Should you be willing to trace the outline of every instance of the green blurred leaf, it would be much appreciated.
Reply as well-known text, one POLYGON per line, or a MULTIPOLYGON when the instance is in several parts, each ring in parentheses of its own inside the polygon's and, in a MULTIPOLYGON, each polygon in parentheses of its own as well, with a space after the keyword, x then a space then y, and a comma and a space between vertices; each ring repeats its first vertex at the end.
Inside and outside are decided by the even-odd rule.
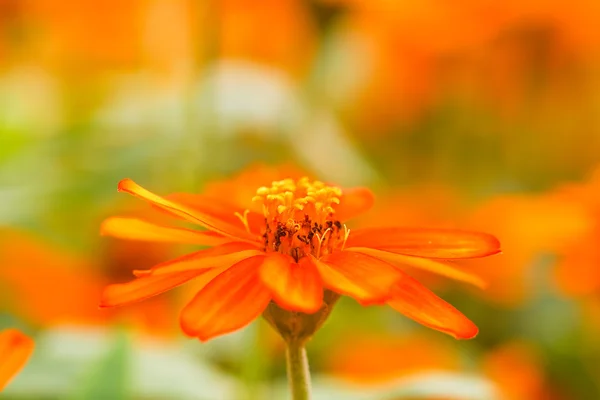
POLYGON ((126 334, 120 332, 108 352, 94 367, 81 386, 77 389, 75 394, 69 399, 74 400, 107 399, 115 400, 125 400, 131 398, 129 394, 129 389, 130 377, 129 373, 130 353, 130 341, 126 334))

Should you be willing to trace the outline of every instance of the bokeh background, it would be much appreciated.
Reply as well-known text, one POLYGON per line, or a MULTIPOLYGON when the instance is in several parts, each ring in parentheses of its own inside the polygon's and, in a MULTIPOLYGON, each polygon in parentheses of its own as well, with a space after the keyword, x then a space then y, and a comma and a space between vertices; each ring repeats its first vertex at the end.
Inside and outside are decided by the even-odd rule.
POLYGON ((293 168, 345 186, 368 185, 377 193, 377 207, 354 225, 441 226, 483 230, 497 235, 503 243, 503 255, 462 264, 490 282, 485 291, 424 274, 416 276, 478 324, 481 333, 472 341, 459 341, 422 327, 384 307, 363 308, 345 298, 309 346, 317 399, 462 399, 553 400, 600 399, 600 172, 595 172, 600 159, 600 3, 596 0, 420 0, 197 0, 106 0, 102 1, 0 0, 0 328, 17 327, 36 338, 36 352, 25 369, 0 396, 5 399, 285 399, 284 355, 281 342, 262 320, 242 331, 204 344, 184 337, 176 323, 186 288, 121 310, 98 310, 99 293, 106 284, 128 280, 132 269, 149 267, 188 248, 99 238, 98 225, 108 215, 148 212, 139 202, 115 191, 118 180, 129 177, 158 193, 202 191, 213 183, 253 170, 269 176, 271 169, 293 168))

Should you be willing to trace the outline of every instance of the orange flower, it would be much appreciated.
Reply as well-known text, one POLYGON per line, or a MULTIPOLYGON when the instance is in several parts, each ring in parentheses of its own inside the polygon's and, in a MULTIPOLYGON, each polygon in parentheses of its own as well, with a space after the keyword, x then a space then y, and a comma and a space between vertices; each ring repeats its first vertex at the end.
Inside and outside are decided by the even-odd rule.
POLYGON ((600 168, 598 168, 587 183, 579 184, 573 184, 559 189, 555 195, 562 199, 574 202, 581 207, 587 218, 588 226, 571 235, 570 239, 564 247, 559 252, 561 258, 555 273, 556 282, 561 291, 568 296, 581 297, 588 297, 595 294, 600 293, 600 274, 597 267, 600 260, 600 251, 597 244, 600 237, 600 168))
POLYGON ((455 347, 449 346, 447 342, 443 342, 423 335, 417 335, 401 337, 378 333, 380 334, 366 334, 345 338, 329 350, 328 357, 326 361, 326 372, 353 383, 368 385, 384 384, 393 381, 398 378, 428 371, 460 371, 460 355, 455 347))
POLYGON ((29 358, 34 348, 34 343, 32 339, 15 329, 7 329, 0 332, 0 390, 1 392, 8 383, 23 367, 29 358))
POLYGON ((501 398, 520 400, 548 399, 551 398, 547 390, 543 369, 543 365, 533 346, 525 342, 514 341, 504 344, 487 354, 482 363, 482 369, 486 375, 496 383, 502 395, 501 398))
POLYGON ((267 0, 249 3, 243 0, 223 0, 215 8, 219 11, 213 16, 218 18, 215 25, 218 29, 219 56, 226 59, 242 59, 275 67, 279 69, 293 73, 303 73, 309 62, 314 52, 316 39, 316 27, 311 19, 310 9, 304 2, 296 0, 267 0))
POLYGON ((373 204, 373 195, 368 189, 358 188, 343 191, 339 188, 305 178, 274 181, 270 187, 259 187, 252 201, 262 207, 262 212, 251 210, 247 205, 233 205, 226 189, 221 194, 221 199, 199 195, 176 195, 165 198, 149 192, 128 178, 120 182, 118 189, 133 195, 172 215, 209 229, 202 231, 158 225, 141 219, 115 217, 105 220, 100 231, 104 234, 129 239, 178 242, 214 246, 158 265, 148 270, 134 271, 137 279, 127 283, 109 286, 103 293, 101 307, 110 307, 131 303, 148 298, 192 280, 201 288, 181 313, 181 327, 185 333, 204 341, 241 328, 259 316, 272 301, 282 309, 309 314, 317 312, 323 305, 324 289, 353 297, 362 305, 387 304, 419 323, 459 338, 473 338, 477 333, 477 327, 455 308, 438 297, 404 272, 400 266, 409 265, 478 284, 478 279, 439 260, 483 257, 500 252, 496 237, 482 233, 449 229, 366 228, 350 231, 344 222, 368 209, 373 204))
POLYGON ((464 268, 481 276, 490 283, 489 287, 480 294, 490 301, 505 306, 516 306, 523 303, 538 288, 534 285, 541 285, 539 281, 527 279, 536 258, 543 254, 556 252, 573 238, 588 230, 589 223, 583 209, 570 199, 561 199, 555 196, 541 195, 527 195, 521 194, 494 197, 479 206, 465 222, 469 228, 491 232, 501 240, 506 255, 501 263, 498 258, 488 258, 475 265, 468 261, 461 262, 464 268))
POLYGON ((381 333, 356 336, 344 340, 336 344, 330 351, 326 366, 327 373, 355 384, 366 385, 383 385, 411 375, 437 371, 467 372, 473 368, 493 382, 498 399, 523 400, 562 399, 557 393, 557 388, 553 387, 545 375, 544 365, 536 348, 528 342, 512 340, 487 351, 480 359, 474 360, 469 356, 469 365, 463 362, 464 358, 456 348, 432 337, 414 336, 399 337, 381 333))
MULTIPOLYGON (((157 260, 149 249, 154 250, 152 244, 138 243, 132 247, 123 246, 122 242, 119 248, 112 246, 104 248, 98 257, 102 259, 102 263, 95 263, 70 251, 54 246, 30 234, 7 229, 0 231, 0 291, 6 298, 0 309, 11 313, 29 323, 39 326, 52 326, 66 324, 89 326, 104 326, 110 323, 125 323, 152 334, 165 334, 175 332, 170 322, 171 306, 168 298, 160 299, 110 313, 103 312, 97 308, 97 299, 106 285, 116 276, 124 276, 117 270, 126 260, 130 265, 134 257, 128 256, 133 251, 144 251, 143 260, 157 260)), ((163 251, 159 256, 164 257, 170 253, 163 251)))

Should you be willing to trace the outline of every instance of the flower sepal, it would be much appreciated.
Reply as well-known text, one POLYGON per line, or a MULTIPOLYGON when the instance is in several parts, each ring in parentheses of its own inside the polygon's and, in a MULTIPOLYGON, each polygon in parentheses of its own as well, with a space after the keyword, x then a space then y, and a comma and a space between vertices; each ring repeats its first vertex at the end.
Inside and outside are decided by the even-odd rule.
POLYGON ((310 314, 295 311, 291 311, 281 308, 272 300, 263 312, 263 316, 269 323, 280 335, 286 343, 304 344, 321 328, 329 316, 340 295, 330 290, 325 290, 323 296, 323 303, 321 307, 317 312, 310 314))

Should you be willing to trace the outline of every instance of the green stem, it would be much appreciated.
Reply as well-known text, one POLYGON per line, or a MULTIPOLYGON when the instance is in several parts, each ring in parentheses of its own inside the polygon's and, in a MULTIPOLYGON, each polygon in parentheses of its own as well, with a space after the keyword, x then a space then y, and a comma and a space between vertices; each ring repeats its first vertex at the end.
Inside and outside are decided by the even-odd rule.
POLYGON ((308 361, 303 341, 292 340, 287 342, 286 357, 287 355, 287 368, 288 380, 292 396, 292 400, 310 400, 311 396, 310 374, 309 370, 308 361))

